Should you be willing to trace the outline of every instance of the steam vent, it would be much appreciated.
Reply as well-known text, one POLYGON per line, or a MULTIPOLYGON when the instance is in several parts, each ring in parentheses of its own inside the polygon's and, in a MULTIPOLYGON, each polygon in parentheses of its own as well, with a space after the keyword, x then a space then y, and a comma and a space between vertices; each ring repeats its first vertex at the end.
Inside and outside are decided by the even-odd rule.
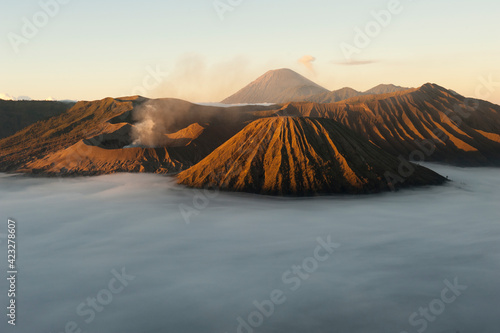
POLYGON ((271 117, 254 121, 196 165, 178 175, 178 183, 197 188, 217 188, 222 190, 286 196, 307 196, 338 193, 372 193, 411 186, 438 185, 446 182, 445 178, 426 168, 405 162, 382 150, 332 119, 296 117, 271 117), (413 170, 404 180, 399 171, 403 162, 413 170), (391 177, 400 177, 400 181, 389 184, 391 177))

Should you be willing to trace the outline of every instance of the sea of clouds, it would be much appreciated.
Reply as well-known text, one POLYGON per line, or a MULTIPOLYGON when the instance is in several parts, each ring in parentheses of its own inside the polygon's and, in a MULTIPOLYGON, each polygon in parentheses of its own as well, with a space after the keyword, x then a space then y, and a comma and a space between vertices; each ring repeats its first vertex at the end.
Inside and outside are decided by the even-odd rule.
MULTIPOLYGON (((100 332, 113 333, 194 332, 347 332, 351 333, 424 332, 499 332, 498 303, 500 299, 500 169, 466 169, 430 164, 431 168, 453 180, 443 187, 429 187, 368 196, 339 196, 298 199, 280 199, 241 194, 222 193, 199 202, 200 192, 178 186, 170 176, 122 174, 89 178, 47 179, 0 175, 0 234, 5 236, 8 217, 17 220, 18 272, 17 327, 9 327, 5 314, 1 314, 0 331, 21 333, 100 332), (441 302, 443 290, 457 281, 464 288, 444 295, 452 302, 441 302), (193 207, 197 213, 190 216, 188 224, 179 207, 193 207), (438 315, 429 314, 428 320, 418 312, 431 306, 438 315), (330 241, 337 246, 330 252, 320 245, 330 241), (270 309, 271 296, 280 300, 270 309), (87 304, 96 298, 95 308, 87 304), (293 272, 299 266, 300 276, 293 272)), ((7 272, 6 238, 0 236, 0 271, 7 272)), ((7 280, 0 279, 0 299, 5 313, 7 304, 7 280)))

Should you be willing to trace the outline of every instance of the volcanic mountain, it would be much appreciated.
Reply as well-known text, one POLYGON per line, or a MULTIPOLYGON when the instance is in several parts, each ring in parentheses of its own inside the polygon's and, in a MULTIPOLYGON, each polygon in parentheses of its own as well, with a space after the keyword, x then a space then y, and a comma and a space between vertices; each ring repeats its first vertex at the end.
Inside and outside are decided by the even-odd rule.
POLYGON ((388 94, 359 96, 340 102, 328 104, 305 103, 288 103, 277 114, 286 115, 329 118, 338 121, 386 151, 395 155, 402 155, 408 159, 444 162, 464 166, 500 165, 500 106, 484 101, 464 97, 437 85, 428 83, 417 89, 411 89, 388 94))
POLYGON ((467 98, 434 84, 426 84, 419 88, 379 95, 363 95, 335 103, 321 104, 305 102, 297 102, 268 106, 248 106, 226 107, 203 106, 175 99, 160 99, 152 100, 140 97, 108 98, 99 101, 79 102, 68 110, 66 105, 48 102, 4 102, 12 108, 0 119, 8 122, 19 111, 19 115, 29 114, 27 122, 15 126, 22 127, 37 119, 37 115, 51 117, 25 127, 15 134, 0 140, 0 172, 14 172, 39 173, 45 175, 90 175, 117 172, 145 172, 168 173, 183 171, 200 161, 254 120, 272 116, 296 116, 325 118, 336 120, 387 152, 406 159, 434 161, 464 166, 500 166, 500 106, 476 99, 467 98))
POLYGON ((178 175, 178 182, 191 187, 204 188, 217 188, 230 191, 237 191, 273 195, 288 195, 297 196, 336 193, 373 193, 402 187, 424 185, 436 185, 445 182, 444 178, 430 170, 423 167, 405 162, 413 171, 404 181, 392 182, 394 176, 398 175, 402 161, 378 148, 337 122, 329 119, 294 117, 271 117, 254 121, 199 163, 178 175))
POLYGON ((328 92, 328 90, 320 86, 299 74, 289 69, 281 69, 269 71, 250 84, 231 96, 222 101, 222 103, 231 104, 258 103, 284 103, 294 101, 300 101, 309 96, 328 92))
POLYGON ((212 107, 193 104, 182 100, 170 99, 151 100, 136 96, 116 99, 110 98, 89 102, 79 102, 66 112, 62 114, 29 126, 10 137, 0 140, 0 172, 22 172, 49 175, 93 175, 117 172, 143 172, 162 173, 175 172, 186 169, 202 159, 252 121, 277 110, 277 106, 212 107))

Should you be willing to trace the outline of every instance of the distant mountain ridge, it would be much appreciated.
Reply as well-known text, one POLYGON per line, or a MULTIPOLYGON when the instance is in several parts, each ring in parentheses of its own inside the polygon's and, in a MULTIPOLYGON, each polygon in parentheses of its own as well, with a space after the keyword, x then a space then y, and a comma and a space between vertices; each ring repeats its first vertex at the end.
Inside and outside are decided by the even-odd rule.
POLYGON ((285 68, 269 71, 234 94, 222 101, 222 103, 229 104, 264 103, 281 103, 305 101, 320 103, 332 103, 362 95, 391 93, 410 89, 390 84, 381 84, 371 89, 364 92, 360 92, 348 87, 333 91, 330 91, 290 69, 285 68))
POLYGON ((349 87, 347 87, 329 92, 310 96, 307 97, 302 100, 303 101, 318 103, 333 103, 349 99, 355 97, 366 95, 376 95, 385 94, 398 92, 407 90, 412 89, 398 86, 391 84, 381 84, 364 92, 358 91, 349 87))
POLYGON ((376 94, 385 94, 397 92, 407 90, 412 88, 408 88, 397 86, 393 84, 381 84, 364 92, 363 94, 367 95, 376 94))
POLYGON ((362 93, 351 88, 345 87, 334 91, 330 91, 323 93, 306 97, 302 101, 312 102, 319 103, 332 103, 348 99, 354 97, 362 95, 362 93))

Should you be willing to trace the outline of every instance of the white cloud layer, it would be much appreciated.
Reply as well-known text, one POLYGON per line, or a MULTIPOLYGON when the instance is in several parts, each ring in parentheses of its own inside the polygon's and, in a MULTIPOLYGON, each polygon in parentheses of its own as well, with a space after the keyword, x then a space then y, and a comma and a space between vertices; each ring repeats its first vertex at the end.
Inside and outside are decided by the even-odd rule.
MULTIPOLYGON (((66 324, 73 320, 83 331, 132 333, 165 332, 237 332, 237 317, 245 318, 256 309, 252 302, 266 300, 273 289, 283 290, 287 299, 256 331, 269 332, 417 332, 408 322, 410 315, 440 295, 444 280, 457 278, 469 288, 433 322, 429 323, 429 332, 493 332, 498 330, 500 231, 498 203, 500 199, 500 169, 468 169, 431 165, 435 170, 455 181, 443 187, 422 188, 378 195, 351 197, 340 196, 302 199, 281 199, 239 194, 220 194, 186 224, 179 211, 179 205, 193 206, 193 200, 200 192, 176 186, 170 177, 124 174, 92 178, 58 179, 37 179, 0 175, 0 218, 3 234, 8 217, 18 222, 19 305, 18 324, 15 331, 19 333, 48 332, 63 332, 66 324), (282 280, 282 274, 311 255, 317 239, 328 235, 342 246, 293 292, 282 280), (123 268, 137 278, 88 324, 75 312, 78 306, 107 286, 112 277, 111 270, 123 268)), ((0 290, 7 290, 6 279, 0 279, 0 290)), ((1 320, 0 331, 7 332, 6 320, 1 320)), ((6 272, 4 259, 1 268, 6 272)))

